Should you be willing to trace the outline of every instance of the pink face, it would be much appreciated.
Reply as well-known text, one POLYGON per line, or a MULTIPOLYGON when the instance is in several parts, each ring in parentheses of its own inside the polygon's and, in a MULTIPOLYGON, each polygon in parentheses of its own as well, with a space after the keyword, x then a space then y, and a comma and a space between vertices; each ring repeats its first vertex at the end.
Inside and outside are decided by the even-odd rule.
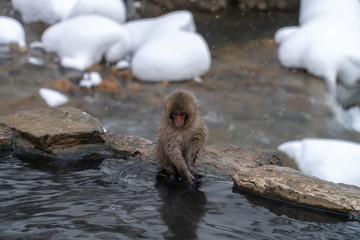
POLYGON ((186 120, 187 114, 184 112, 176 111, 174 112, 173 112, 171 116, 172 116, 173 120, 174 123, 176 127, 180 128, 184 126, 186 122, 186 120))

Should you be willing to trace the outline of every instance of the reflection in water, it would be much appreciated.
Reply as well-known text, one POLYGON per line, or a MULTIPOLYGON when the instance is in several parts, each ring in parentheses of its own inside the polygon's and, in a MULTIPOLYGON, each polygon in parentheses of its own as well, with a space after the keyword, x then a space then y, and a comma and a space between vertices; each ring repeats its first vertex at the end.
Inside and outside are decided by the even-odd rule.
POLYGON ((206 206, 206 197, 204 193, 198 189, 197 185, 183 184, 177 184, 168 182, 163 176, 158 175, 155 187, 157 188, 159 196, 163 201, 163 203, 159 209, 162 219, 169 228, 169 232, 164 234, 165 239, 197 239, 197 232, 198 226, 206 211, 205 204, 206 206))

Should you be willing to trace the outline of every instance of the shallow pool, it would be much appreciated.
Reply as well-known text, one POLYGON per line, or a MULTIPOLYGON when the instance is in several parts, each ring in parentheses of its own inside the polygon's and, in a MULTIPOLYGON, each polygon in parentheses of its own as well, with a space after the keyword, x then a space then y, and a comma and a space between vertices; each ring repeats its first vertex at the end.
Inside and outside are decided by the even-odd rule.
POLYGON ((0 162, 0 239, 146 239, 338 239, 357 239, 360 233, 360 223, 347 221, 346 217, 260 197, 235 188, 231 180, 212 176, 204 176, 194 185, 171 184, 161 178, 156 178, 156 168, 153 163, 135 162, 112 159, 104 160, 100 166, 96 164, 89 169, 76 169, 58 170, 62 168, 49 163, 46 167, 12 158, 2 158, 0 162))

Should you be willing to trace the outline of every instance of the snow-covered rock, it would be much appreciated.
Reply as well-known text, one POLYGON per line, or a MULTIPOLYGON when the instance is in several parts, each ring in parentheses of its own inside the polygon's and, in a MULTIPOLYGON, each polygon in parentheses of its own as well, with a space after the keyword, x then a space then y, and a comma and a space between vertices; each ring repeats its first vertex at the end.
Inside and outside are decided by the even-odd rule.
POLYGON ((201 35, 197 34, 192 14, 187 11, 177 11, 156 18, 136 20, 127 22, 124 27, 128 30, 132 40, 131 50, 133 57, 131 62, 132 72, 137 79, 144 81, 162 81, 167 80, 172 81, 189 80, 205 73, 210 69, 211 63, 211 55, 207 44, 201 35))
POLYGON ((83 15, 101 15, 122 23, 126 20, 126 9, 123 0, 12 0, 12 4, 14 8, 21 13, 22 20, 27 23, 41 21, 48 24, 53 24, 68 18, 83 15))
POLYGON ((117 22, 121 23, 125 22, 126 18, 126 8, 123 0, 77 0, 77 2, 74 6, 70 12, 68 16, 69 18, 82 15, 99 15, 110 18, 117 22))
POLYGON ((180 31, 173 31, 172 33, 166 36, 156 38, 143 46, 135 52, 131 63, 133 75, 140 80, 145 81, 165 81, 163 80, 175 81, 188 80, 204 74, 210 69, 211 62, 211 58, 209 50, 205 41, 200 34, 180 31))
POLYGON ((68 102, 69 101, 67 97, 63 94, 55 90, 46 88, 41 88, 39 91, 40 95, 47 104, 51 107, 57 107, 62 105, 68 102))
POLYGON ((108 18, 96 15, 85 15, 65 20, 50 27, 43 33, 42 40, 44 49, 49 52, 56 52, 60 57, 62 66, 80 70, 84 70, 96 63, 100 62, 100 61, 104 55, 106 60, 111 62, 120 60, 128 54, 130 46, 130 38, 126 30, 118 23, 108 18))
POLYGON ((15 43, 19 45, 19 47, 25 47, 26 45, 25 38, 25 34, 23 26, 15 19, 8 17, 4 16, 0 16, 0 44, 4 44, 6 45, 11 43, 15 43))
POLYGON ((307 174, 338 183, 345 183, 360 186, 360 176, 359 172, 360 154, 360 144, 343 140, 327 139, 305 139, 301 140, 298 140, 286 142, 277 147, 279 150, 285 153, 290 157, 295 160, 299 168, 303 173, 307 174))
POLYGON ((53 24, 66 18, 73 7, 78 0, 12 0, 12 5, 15 9, 21 13, 22 20, 26 23, 41 21, 48 24, 53 24))
POLYGON ((131 51, 134 52, 138 49, 143 45, 157 37, 161 37, 164 35, 170 35, 174 31, 178 31, 195 32, 196 29, 192 13, 188 11, 182 10, 173 12, 154 18, 141 19, 129 21, 123 25, 130 34, 132 40, 131 51))
POLYGON ((89 88, 98 86, 102 81, 101 75, 97 72, 92 72, 88 73, 84 73, 83 78, 79 83, 79 84, 81 87, 85 87, 89 88))
POLYGON ((279 45, 278 56, 282 65, 291 68, 302 68, 313 74, 326 80, 329 89, 332 96, 336 96, 336 82, 338 78, 344 85, 354 85, 356 81, 360 79, 360 50, 359 46, 360 38, 360 2, 357 0, 302 0, 301 2, 299 22, 301 26, 295 27, 287 27, 279 29, 275 35, 275 39, 279 45))

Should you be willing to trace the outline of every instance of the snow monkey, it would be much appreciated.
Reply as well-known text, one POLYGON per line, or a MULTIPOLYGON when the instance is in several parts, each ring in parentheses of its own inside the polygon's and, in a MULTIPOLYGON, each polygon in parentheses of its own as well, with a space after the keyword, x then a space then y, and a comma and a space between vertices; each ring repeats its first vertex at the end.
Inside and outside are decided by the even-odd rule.
POLYGON ((193 167, 197 157, 197 154, 204 145, 206 143, 208 131, 197 107, 197 100, 191 92, 184 90, 176 90, 169 95, 165 100, 164 105, 164 112, 160 120, 156 136, 157 144, 156 146, 155 161, 157 165, 166 170, 168 174, 179 175, 187 181, 192 182, 194 179, 194 172, 193 167))

